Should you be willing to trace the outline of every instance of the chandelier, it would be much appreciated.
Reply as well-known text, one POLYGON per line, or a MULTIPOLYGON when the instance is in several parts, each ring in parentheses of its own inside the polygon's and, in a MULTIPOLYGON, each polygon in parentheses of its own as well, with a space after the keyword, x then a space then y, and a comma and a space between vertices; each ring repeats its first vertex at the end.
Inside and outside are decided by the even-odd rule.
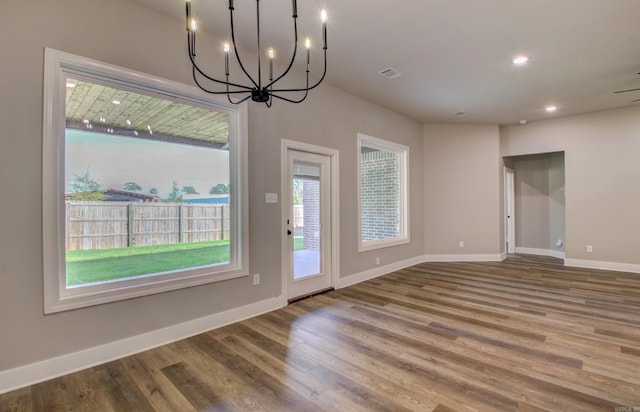
POLYGON ((305 100, 309 92, 320 84, 326 75, 327 65, 327 13, 323 9, 321 15, 322 43, 324 66, 323 74, 317 82, 310 85, 309 75, 310 71, 311 39, 306 37, 304 44, 306 51, 306 82, 305 87, 297 88, 278 88, 277 83, 287 75, 293 66, 298 53, 297 0, 292 0, 292 11, 294 38, 293 50, 285 70, 274 78, 274 70, 275 52, 273 47, 263 51, 261 47, 260 22, 260 0, 256 0, 257 62, 257 76, 254 78, 245 67, 238 52, 234 26, 234 0, 229 0, 229 13, 231 33, 231 44, 225 43, 223 47, 225 76, 223 80, 206 73, 196 64, 196 38, 197 24, 192 16, 191 5, 191 0, 186 0, 186 25, 189 57, 192 64, 192 70, 194 82, 199 88, 208 93, 218 95, 226 95, 230 103, 239 104, 251 98, 252 101, 264 103, 270 108, 274 98, 293 103, 299 103, 305 100), (230 82, 229 55, 231 47, 241 70, 247 78, 247 84, 230 82), (263 81, 262 68, 263 52, 268 60, 268 81, 263 81), (214 90, 213 86, 217 86, 220 90, 214 90))

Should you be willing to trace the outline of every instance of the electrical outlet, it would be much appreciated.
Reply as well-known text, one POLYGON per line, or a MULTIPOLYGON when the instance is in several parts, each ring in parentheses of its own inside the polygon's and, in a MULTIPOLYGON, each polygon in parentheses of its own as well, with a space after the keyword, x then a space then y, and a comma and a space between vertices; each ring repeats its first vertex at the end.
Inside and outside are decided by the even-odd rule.
POLYGON ((376 265, 379 265, 380 263, 380 258, 378 257, 377 256, 375 262, 376 260, 376 265))
POLYGON ((591 253, 593 252, 593 248, 592 245, 587 245, 586 249, 587 253, 591 253))
POLYGON ((254 274, 253 277, 253 285, 255 286, 260 284, 260 274, 254 274))
POLYGON ((464 248, 464 241, 460 241, 459 243, 459 247, 462 248, 464 248))

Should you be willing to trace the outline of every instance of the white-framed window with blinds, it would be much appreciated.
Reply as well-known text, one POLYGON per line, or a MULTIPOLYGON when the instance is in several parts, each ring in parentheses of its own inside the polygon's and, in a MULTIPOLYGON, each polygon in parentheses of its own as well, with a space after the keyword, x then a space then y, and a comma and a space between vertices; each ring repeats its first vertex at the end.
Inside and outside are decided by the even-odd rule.
POLYGON ((45 314, 240 277, 248 275, 246 105, 237 106, 209 98, 193 87, 52 49, 45 49, 43 141, 43 242, 45 314))
POLYGON ((357 154, 358 158, 359 244, 359 252, 407 243, 410 241, 408 226, 408 167, 409 147, 362 134, 358 134, 358 143, 357 154))

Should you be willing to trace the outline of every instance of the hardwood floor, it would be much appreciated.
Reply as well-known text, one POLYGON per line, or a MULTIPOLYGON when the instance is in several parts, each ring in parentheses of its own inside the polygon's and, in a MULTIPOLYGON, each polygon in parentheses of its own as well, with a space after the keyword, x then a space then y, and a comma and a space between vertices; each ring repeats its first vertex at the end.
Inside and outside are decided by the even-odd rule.
POLYGON ((332 410, 355 411, 588 411, 632 411, 634 406, 640 409, 640 275, 566 268, 557 259, 517 255, 503 262, 481 263, 425 263, 363 283, 298 302, 279 310, 149 351, 0 396, 0 410, 183 411, 225 410, 296 411, 332 410))

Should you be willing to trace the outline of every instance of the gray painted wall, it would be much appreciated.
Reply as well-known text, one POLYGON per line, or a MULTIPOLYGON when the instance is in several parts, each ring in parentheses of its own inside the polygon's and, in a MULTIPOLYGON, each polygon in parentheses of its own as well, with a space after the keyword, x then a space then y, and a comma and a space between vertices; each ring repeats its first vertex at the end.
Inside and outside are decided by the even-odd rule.
POLYGON ((503 156, 515 156, 527 154, 565 151, 566 258, 640 265, 640 195, 640 107, 634 107, 530 123, 523 126, 507 126, 501 128, 501 151, 503 156), (586 245, 593 245, 593 253, 586 253, 586 245))
POLYGON ((499 148, 499 126, 483 125, 443 125, 429 124, 424 126, 425 214, 425 252, 430 255, 499 254, 503 249, 501 168, 499 148), (459 247, 459 241, 464 241, 464 248, 459 247))
MULTIPOLYGON (((340 216, 341 276, 344 277, 374 268, 377 255, 383 264, 422 255, 424 248, 423 234, 422 125, 403 116, 324 84, 313 92, 305 104, 293 105, 277 101, 272 109, 254 105, 249 106, 249 149, 250 271, 262 274, 262 284, 255 288, 248 277, 44 316, 43 312, 42 251, 42 111, 44 47, 49 47, 192 85, 185 45, 184 22, 143 8, 134 2, 123 0, 28 0, 3 4, 0 14, 0 91, 0 187, 3 194, 0 226, 0 371, 134 336, 280 295, 283 269, 280 260, 280 204, 264 204, 265 192, 280 192, 280 140, 286 138, 340 150, 340 216), (411 243, 373 252, 357 253, 356 137, 358 132, 400 143, 411 148, 410 171, 411 243)), ((201 47, 218 39, 198 38, 201 47)))

